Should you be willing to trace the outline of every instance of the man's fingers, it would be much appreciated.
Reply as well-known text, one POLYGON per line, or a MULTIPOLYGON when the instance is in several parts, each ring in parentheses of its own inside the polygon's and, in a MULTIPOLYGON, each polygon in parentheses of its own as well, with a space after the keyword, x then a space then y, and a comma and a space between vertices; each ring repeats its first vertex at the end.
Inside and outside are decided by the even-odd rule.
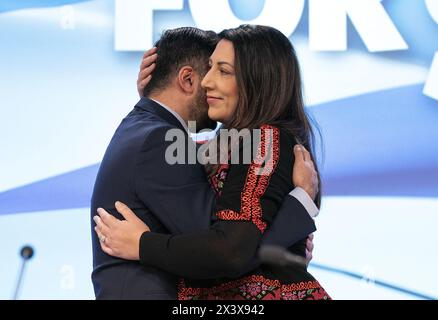
POLYGON ((314 164, 311 158, 311 156, 304 146, 300 145, 295 145, 294 149, 295 159, 295 160, 307 162, 308 163, 314 168, 314 164))
POLYGON ((313 256, 312 252, 311 252, 306 249, 306 260, 308 265, 313 258, 313 256))
POLYGON ((295 145, 294 149, 295 157, 296 159, 305 161, 306 162, 312 162, 310 153, 308 152, 304 146, 300 145, 295 145))
POLYGON ((314 245, 312 241, 308 240, 307 239, 306 247, 308 251, 312 252, 314 248, 314 245))
POLYGON ((304 160, 307 162, 312 162, 312 164, 313 164, 310 153, 308 152, 304 146, 301 146, 303 152, 304 160))
POLYGON ((300 145, 300 150, 301 150, 304 161, 311 165, 312 168, 315 169, 315 166, 310 153, 304 146, 300 145))
POLYGON ((128 221, 132 221, 138 218, 137 217, 135 214, 128 206, 121 202, 117 201, 115 204, 116 210, 128 221))
POLYGON ((294 150, 295 160, 298 161, 303 161, 305 160, 303 151, 303 147, 300 145, 295 145, 294 150))

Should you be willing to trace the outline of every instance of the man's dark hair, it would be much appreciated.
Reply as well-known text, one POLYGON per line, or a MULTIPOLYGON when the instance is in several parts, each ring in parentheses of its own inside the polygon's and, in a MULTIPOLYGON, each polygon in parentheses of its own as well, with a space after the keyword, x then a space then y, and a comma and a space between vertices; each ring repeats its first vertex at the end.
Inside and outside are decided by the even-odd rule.
POLYGON ((191 27, 185 27, 165 31, 160 40, 155 45, 158 49, 158 57, 151 81, 146 87, 144 92, 144 96, 148 97, 151 93, 162 90, 168 85, 172 77, 176 76, 181 68, 185 66, 191 66, 196 71, 202 75, 206 73, 208 65, 208 59, 213 52, 218 42, 218 37, 216 33, 212 31, 205 31, 191 27))

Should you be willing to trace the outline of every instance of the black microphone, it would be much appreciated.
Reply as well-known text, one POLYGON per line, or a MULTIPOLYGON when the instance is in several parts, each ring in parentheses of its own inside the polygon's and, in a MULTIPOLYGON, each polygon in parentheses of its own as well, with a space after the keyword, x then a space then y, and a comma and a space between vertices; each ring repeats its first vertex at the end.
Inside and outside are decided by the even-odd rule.
POLYGON ((270 245, 265 245, 260 248, 258 253, 260 261, 263 263, 271 265, 283 267, 292 266, 297 266, 307 268, 307 264, 306 259, 298 255, 293 254, 288 251, 283 247, 270 245))
POLYGON ((22 259, 22 262, 20 271, 16 286, 15 291, 13 298, 13 300, 17 300, 24 272, 27 261, 31 259, 34 255, 34 250, 31 246, 27 245, 23 247, 22 247, 20 251, 20 255, 22 259))
POLYGON ((21 250, 20 254, 21 256, 24 260, 28 260, 32 258, 34 254, 34 251, 32 247, 30 246, 24 246, 21 250))

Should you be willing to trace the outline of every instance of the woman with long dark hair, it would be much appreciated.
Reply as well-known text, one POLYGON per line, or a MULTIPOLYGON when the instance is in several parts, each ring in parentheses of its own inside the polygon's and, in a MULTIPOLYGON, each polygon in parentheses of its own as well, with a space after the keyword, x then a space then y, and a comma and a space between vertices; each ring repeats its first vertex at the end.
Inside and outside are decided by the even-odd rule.
MULTIPOLYGON (((206 166, 212 185, 217 193, 216 214, 217 220, 207 232, 197 234, 173 236, 150 232, 146 225, 140 240, 140 262, 146 266, 156 267, 185 278, 179 284, 179 299, 331 299, 326 292, 303 265, 285 267, 254 263, 263 233, 269 228, 285 197, 293 188, 291 179, 294 159, 293 148, 299 143, 312 150, 313 132, 304 109, 301 79, 298 61, 292 44, 282 33, 271 27, 245 25, 224 31, 219 34, 220 40, 209 62, 210 68, 202 83, 207 95, 209 107, 208 114, 211 119, 223 123, 223 129, 247 130, 249 136, 258 143, 243 143, 245 135, 231 143, 228 135, 219 135, 215 144, 219 153, 213 160, 222 159, 221 154, 227 145, 226 161, 231 159, 230 150, 235 152, 239 161, 220 163, 213 161, 206 166), (252 155, 248 163, 243 161, 247 152, 252 155)), ((305 239, 288 249, 298 255, 305 256, 305 239)), ((319 208, 321 196, 319 192, 315 202, 319 208)), ((103 246, 105 252, 112 254, 111 249, 103 246)), ((311 150, 308 156, 315 159, 311 150)))

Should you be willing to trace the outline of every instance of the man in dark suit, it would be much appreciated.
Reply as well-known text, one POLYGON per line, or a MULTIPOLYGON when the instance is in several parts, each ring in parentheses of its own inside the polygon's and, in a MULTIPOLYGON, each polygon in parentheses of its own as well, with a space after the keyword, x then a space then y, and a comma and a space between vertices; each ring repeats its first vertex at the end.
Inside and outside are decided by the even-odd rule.
MULTIPOLYGON (((216 127, 207 116, 208 106, 206 102, 205 94, 200 85, 203 77, 207 73, 208 60, 217 42, 216 34, 192 28, 181 28, 166 32, 157 44, 159 56, 153 76, 145 91, 146 97, 141 99, 132 112, 124 119, 115 133, 108 147, 100 167, 93 193, 91 207, 91 217, 95 216, 97 208, 102 207, 118 218, 122 219, 115 208, 116 200, 125 203, 155 232, 175 234, 186 234, 208 229, 214 207, 215 196, 206 178, 203 168, 199 163, 170 165, 166 159, 166 152, 173 141, 166 141, 166 134, 171 130, 179 129, 187 141, 187 154, 193 149, 194 143, 189 136, 187 122, 196 121, 198 129, 216 127)), ((113 258, 103 252, 94 230, 92 230, 93 256, 93 268, 92 279, 97 299, 177 299, 177 278, 158 269, 143 267, 137 262, 113 258)), ((281 245, 286 247, 303 238, 315 230, 312 217, 318 212, 307 193, 315 193, 315 186, 306 181, 286 198, 284 205, 270 231, 265 237, 264 243, 281 245)))

